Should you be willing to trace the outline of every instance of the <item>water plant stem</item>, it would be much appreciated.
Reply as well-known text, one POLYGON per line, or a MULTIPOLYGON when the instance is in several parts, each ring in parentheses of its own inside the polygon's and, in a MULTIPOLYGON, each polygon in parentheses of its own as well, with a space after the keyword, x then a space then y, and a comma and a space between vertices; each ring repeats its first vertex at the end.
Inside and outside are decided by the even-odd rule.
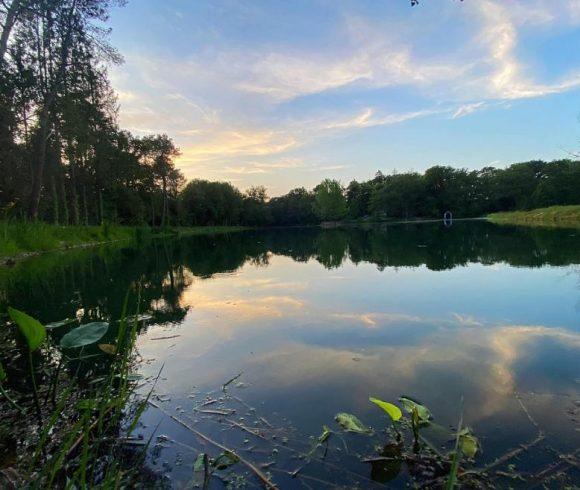
POLYGON ((34 365, 32 355, 32 351, 28 348, 28 355, 29 367, 32 385, 33 390, 33 394, 35 405, 38 424, 41 428, 43 423, 42 418, 42 413, 39 401, 37 386, 35 377, 34 372, 34 365))
POLYGON ((22 413, 23 411, 24 413, 24 409, 17 404, 8 394, 4 389, 0 383, 0 392, 8 401, 11 405, 22 413))

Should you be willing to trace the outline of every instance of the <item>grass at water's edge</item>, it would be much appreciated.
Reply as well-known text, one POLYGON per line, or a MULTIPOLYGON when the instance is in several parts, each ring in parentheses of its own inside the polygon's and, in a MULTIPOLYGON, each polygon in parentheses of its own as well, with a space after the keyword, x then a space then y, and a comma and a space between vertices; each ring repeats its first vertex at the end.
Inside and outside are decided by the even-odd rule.
POLYGON ((232 226, 181 227, 162 230, 157 230, 146 227, 125 226, 106 224, 98 226, 61 226, 37 222, 13 221, 0 221, 0 258, 6 259, 49 251, 73 248, 126 240, 139 240, 143 237, 180 236, 198 235, 231 232, 245 229, 244 227, 232 226))
POLYGON ((491 222, 496 224, 534 226, 568 228, 580 228, 580 205, 575 205, 571 206, 555 206, 527 211, 501 212, 488 215, 487 219, 491 222))

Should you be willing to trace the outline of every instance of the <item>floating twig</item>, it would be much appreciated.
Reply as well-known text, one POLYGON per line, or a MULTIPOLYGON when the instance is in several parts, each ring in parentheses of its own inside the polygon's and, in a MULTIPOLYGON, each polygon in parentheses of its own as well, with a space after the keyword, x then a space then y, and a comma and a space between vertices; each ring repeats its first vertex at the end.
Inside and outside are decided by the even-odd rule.
POLYGON ((172 414, 168 412, 159 405, 148 399, 148 403, 159 410, 167 416, 206 442, 218 448, 223 451, 228 452, 237 457, 242 464, 243 464, 254 473, 268 490, 277 490, 277 486, 258 468, 252 463, 241 456, 235 451, 213 440, 204 434, 192 427, 184 421, 172 414))
POLYGON ((175 335, 169 336, 159 337, 150 338, 149 340, 163 340, 176 338, 182 336, 179 334, 175 335))
POLYGON ((222 391, 225 392, 227 387, 232 383, 241 377, 243 373, 243 371, 241 371, 241 372, 232 378, 222 385, 222 391))

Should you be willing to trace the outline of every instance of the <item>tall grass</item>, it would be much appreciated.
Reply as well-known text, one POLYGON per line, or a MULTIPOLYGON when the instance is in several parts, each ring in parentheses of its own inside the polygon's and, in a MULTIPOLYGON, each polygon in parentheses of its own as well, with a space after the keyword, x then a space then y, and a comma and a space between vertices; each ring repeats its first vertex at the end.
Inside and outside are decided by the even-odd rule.
POLYGON ((135 236, 134 228, 113 225, 89 226, 62 226, 47 224, 42 222, 10 221, 0 221, 0 256, 12 256, 23 253, 30 252, 46 251, 94 243, 118 240, 130 239, 135 236))
MULTIPOLYGON (((127 450, 119 441, 132 434, 146 405, 148 397, 144 400, 133 399, 135 380, 131 373, 134 362, 134 349, 138 328, 138 314, 133 315, 134 320, 127 321, 127 295, 115 338, 100 354, 83 354, 82 348, 77 358, 68 358, 69 371, 61 369, 62 353, 58 366, 44 361, 42 370, 50 379, 50 383, 45 383, 42 409, 43 415, 37 434, 33 429, 29 435, 32 450, 21 456, 18 471, 21 488, 111 488, 132 487, 140 477, 139 472, 149 443, 134 452, 131 462, 126 459, 127 450), (96 357, 102 359, 107 358, 107 369, 104 374, 88 377, 78 375, 81 363, 92 363, 96 357), (77 369, 70 361, 78 362, 77 369)), ((32 416, 29 405, 27 412, 22 412, 20 416, 30 420, 32 416)), ((46 354, 57 349, 49 343, 44 349, 46 354)))
POLYGON ((580 205, 572 206, 555 206, 527 211, 504 212, 491 214, 487 217, 489 221, 498 224, 517 225, 534 226, 572 228, 580 228, 580 205))
POLYGON ((99 226, 61 226, 38 222, 6 220, 0 220, 0 257, 13 257, 24 253, 50 251, 100 243, 125 240, 134 240, 139 243, 146 237, 184 236, 223 233, 242 230, 247 228, 236 226, 216 226, 168 228, 161 230, 153 230, 146 226, 124 226, 105 223, 99 226))

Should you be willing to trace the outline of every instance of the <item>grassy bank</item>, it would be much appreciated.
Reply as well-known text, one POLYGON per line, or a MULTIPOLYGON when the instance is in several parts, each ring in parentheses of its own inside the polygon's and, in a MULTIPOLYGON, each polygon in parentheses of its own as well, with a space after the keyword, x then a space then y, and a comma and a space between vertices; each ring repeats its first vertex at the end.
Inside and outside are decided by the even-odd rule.
POLYGON ((105 224, 100 226, 60 226, 37 222, 12 222, 0 221, 0 258, 12 258, 27 254, 72 248, 125 240, 140 240, 146 236, 152 237, 161 236, 184 236, 231 232, 245 229, 242 227, 217 226, 173 228, 168 230, 158 231, 145 227, 134 227, 105 224))
POLYGON ((572 206, 556 206, 528 211, 521 211, 494 213, 487 216, 488 220, 497 224, 533 226, 572 228, 580 228, 580 205, 572 206))

